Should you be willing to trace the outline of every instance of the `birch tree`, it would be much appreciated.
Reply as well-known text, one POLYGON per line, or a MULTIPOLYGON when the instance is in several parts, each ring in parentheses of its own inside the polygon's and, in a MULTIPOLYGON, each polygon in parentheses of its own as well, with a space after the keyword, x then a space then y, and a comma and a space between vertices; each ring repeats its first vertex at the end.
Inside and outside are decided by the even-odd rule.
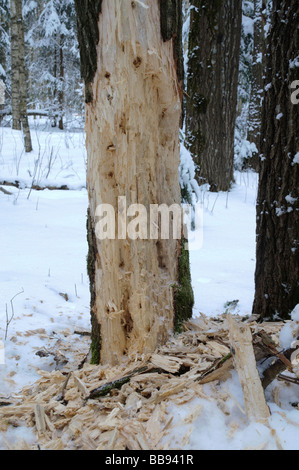
POLYGON ((62 131, 66 120, 71 115, 77 113, 83 114, 82 103, 82 83, 80 75, 80 61, 76 27, 76 17, 74 0, 47 0, 36 2, 25 0, 26 42, 28 46, 29 84, 30 101, 35 109, 40 108, 48 113, 53 127, 58 126, 62 131))
POLYGON ((22 0, 11 0, 10 4, 11 10, 11 78, 12 106, 13 129, 23 131, 25 151, 30 152, 32 151, 32 147, 30 131, 27 112, 27 89, 25 65, 25 49, 24 30, 22 10, 23 5, 22 0))

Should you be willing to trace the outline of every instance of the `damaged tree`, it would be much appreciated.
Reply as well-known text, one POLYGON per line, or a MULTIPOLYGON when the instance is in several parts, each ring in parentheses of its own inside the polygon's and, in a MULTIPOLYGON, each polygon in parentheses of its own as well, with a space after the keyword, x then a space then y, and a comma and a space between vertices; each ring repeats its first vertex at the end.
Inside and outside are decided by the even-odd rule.
POLYGON ((181 43, 182 9, 181 2, 153 0, 149 2, 109 0, 77 0, 76 4, 82 73, 85 80, 86 94, 86 131, 87 135, 89 208, 87 228, 89 247, 88 266, 91 290, 92 336, 92 361, 115 364, 121 361, 123 356, 149 352, 167 340, 175 325, 178 329, 181 322, 192 315, 193 295, 191 284, 188 253, 185 249, 184 240, 158 240, 144 239, 131 240, 119 230, 115 240, 99 240, 96 235, 96 212, 99 205, 108 204, 117 209, 118 197, 125 197, 128 205, 141 204, 149 210, 151 204, 180 205, 180 192, 178 168, 180 156, 179 137, 182 103, 182 77, 183 73, 181 43))

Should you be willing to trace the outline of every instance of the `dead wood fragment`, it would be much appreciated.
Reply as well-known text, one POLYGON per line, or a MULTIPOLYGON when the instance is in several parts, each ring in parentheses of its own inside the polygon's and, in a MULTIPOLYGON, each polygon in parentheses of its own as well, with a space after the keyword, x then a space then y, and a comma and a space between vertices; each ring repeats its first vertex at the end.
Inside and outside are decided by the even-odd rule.
MULTIPOLYGON (((274 363, 263 372, 263 376, 262 383, 264 389, 266 389, 281 373, 287 369, 291 372, 293 372, 293 368, 290 359, 293 353, 296 349, 291 348, 283 352, 279 353, 275 347, 272 345, 270 350, 273 356, 277 358, 274 363)), ((299 339, 298 336, 297 340, 299 339)))
MULTIPOLYGON (((67 185, 55 186, 47 186, 43 187, 37 184, 30 185, 30 189, 33 190, 38 191, 38 192, 46 190, 55 191, 68 191, 70 190, 67 185)), ((2 186, 10 187, 14 187, 19 189, 23 189, 27 188, 28 190, 28 186, 22 184, 18 181, 10 182, 5 181, 1 181, 0 184, 2 186)), ((2 192, 4 192, 3 188, 1 188, 2 192)), ((7 194, 11 195, 11 192, 7 194)))
POLYGON ((275 357, 276 355, 291 373, 293 369, 292 364, 288 358, 287 359, 286 355, 281 352, 278 351, 275 344, 267 334, 261 333, 260 336, 263 342, 269 349, 271 353, 272 353, 275 357))
MULTIPOLYGON (((185 424, 189 426, 183 439, 184 445, 188 445, 193 424, 201 416, 196 397, 214 402, 224 414, 228 413, 225 396, 213 383, 226 380, 234 364, 234 358, 230 350, 229 323, 226 315, 214 320, 204 316, 184 325, 184 332, 171 338, 168 343, 152 354, 128 357, 127 362, 115 367, 95 366, 87 362, 82 364, 80 369, 74 362, 72 371, 69 364, 64 367, 62 371, 39 371, 40 379, 37 383, 26 387, 17 398, 0 398, 0 431, 5 432, 10 425, 32 427, 37 436, 36 441, 32 447, 36 450, 38 444, 42 450, 51 449, 105 450, 148 449, 167 450, 171 444, 170 436, 174 434, 178 425, 169 409, 186 405, 190 408, 185 424), (205 383, 211 383, 208 394, 204 387, 205 383)), ((274 354, 262 341, 260 334, 265 332, 277 348, 282 323, 260 324, 252 322, 245 324, 252 329, 255 350, 259 344, 259 356, 263 358, 274 354)), ((245 325, 241 317, 234 316, 239 326, 245 325)), ((62 342, 56 346, 61 352, 65 350, 62 342)), ((86 337, 80 335, 82 344, 86 341, 86 337)), ((277 357, 276 362, 286 368, 277 357)), ((284 353, 285 358, 289 359, 288 354, 284 353)))
POLYGON ((0 407, 5 407, 10 406, 14 404, 15 403, 11 401, 11 400, 3 398, 0 398, 0 407))
POLYGON ((0 186, 0 191, 6 195, 12 195, 12 193, 8 191, 1 187, 0 186))
POLYGON ((220 360, 217 360, 215 364, 198 380, 201 385, 205 384, 218 380, 225 380, 227 379, 229 375, 229 371, 233 368, 234 363, 233 362, 233 358, 231 354, 230 354, 220 360))
POLYGON ((36 404, 34 409, 37 432, 40 437, 46 432, 46 426, 45 411, 43 406, 39 404, 36 404))
POLYGON ((87 399, 94 399, 104 397, 107 395, 114 389, 121 390, 122 386, 130 382, 131 378, 135 375, 143 373, 148 371, 148 367, 146 366, 134 371, 126 376, 108 383, 104 384, 101 386, 91 391, 87 399))
POLYGON ((230 333, 230 338, 234 359, 235 366, 239 376, 244 396, 246 414, 249 420, 264 422, 266 422, 270 416, 270 412, 266 402, 262 385, 257 369, 252 340, 252 335, 249 326, 245 324, 239 326, 230 314, 228 318, 230 333))

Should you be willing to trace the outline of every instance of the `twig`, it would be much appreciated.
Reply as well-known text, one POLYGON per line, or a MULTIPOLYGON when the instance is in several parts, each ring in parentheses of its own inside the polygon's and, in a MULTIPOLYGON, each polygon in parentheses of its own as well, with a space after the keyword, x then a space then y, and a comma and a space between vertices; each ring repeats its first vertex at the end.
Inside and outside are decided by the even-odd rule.
POLYGON ((61 391, 58 397, 57 396, 57 401, 63 401, 64 399, 64 393, 70 379, 72 375, 72 372, 69 372, 64 383, 63 384, 61 391))
POLYGON ((282 374, 279 374, 277 377, 278 380, 284 381, 295 384, 299 385, 299 379, 297 378, 286 376, 282 374))
POLYGON ((113 389, 117 389, 120 390, 125 383, 129 383, 132 377, 138 374, 144 373, 149 371, 149 368, 146 366, 139 369, 137 369, 132 372, 126 376, 111 382, 104 384, 101 386, 91 391, 87 399, 95 399, 103 397, 109 394, 113 389))
POLYGON ((10 318, 9 319, 8 312, 7 303, 6 306, 6 326, 5 337, 5 341, 7 340, 8 330, 9 326, 13 319, 15 314, 14 311, 13 300, 18 296, 24 293, 24 289, 22 289, 22 291, 18 293, 10 300, 11 308, 12 313, 10 318))
POLYGON ((1 187, 0 186, 0 191, 6 195, 12 195, 12 193, 8 191, 1 187))

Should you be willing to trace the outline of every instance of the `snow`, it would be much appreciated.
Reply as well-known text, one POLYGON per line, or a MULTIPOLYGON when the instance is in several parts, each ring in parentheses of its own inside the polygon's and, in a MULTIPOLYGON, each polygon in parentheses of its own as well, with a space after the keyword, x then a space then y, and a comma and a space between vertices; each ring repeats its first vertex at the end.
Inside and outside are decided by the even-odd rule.
POLYGON ((292 321, 287 323, 286 324, 282 330, 280 336, 280 344, 283 349, 287 349, 291 348, 294 341, 299 335, 299 304, 298 304, 293 311, 291 315, 292 321))
POLYGON ((242 23, 244 30, 245 35, 253 35, 254 31, 254 23, 253 19, 248 16, 243 14, 242 19, 242 23))
POLYGON ((296 155, 295 154, 292 164, 293 162, 293 166, 295 164, 299 164, 299 152, 297 152, 296 155))
POLYGON ((224 313, 227 309, 226 304, 236 300, 234 312, 244 316, 251 314, 254 292, 255 248, 255 211, 258 180, 256 173, 249 171, 244 173, 236 172, 235 177, 236 181, 231 192, 217 194, 202 190, 201 201, 204 209, 203 222, 204 231, 203 236, 203 245, 200 250, 191 252, 191 266, 195 297, 195 316, 201 312, 211 316, 224 313))
MULTIPOLYGON (((38 370, 52 371, 58 366, 52 354, 44 356, 40 352, 49 352, 60 342, 63 353, 71 363, 78 351, 84 355, 88 352, 88 343, 76 334, 77 331, 90 331, 89 286, 86 270, 87 243, 86 238, 86 215, 88 199, 85 183, 86 175, 84 133, 55 132, 47 129, 33 131, 34 152, 29 156, 22 153, 22 141, 18 132, 0 128, 0 180, 19 181, 23 189, 5 187, 12 195, 0 193, 1 243, 0 294, 0 342, 4 347, 5 364, 0 364, 0 396, 12 397, 26 385, 34 383, 39 377, 38 370), (36 180, 40 185, 68 186, 70 191, 30 191, 35 165, 39 158, 36 180), (55 158, 47 176, 52 148, 55 158)), ((195 295, 194 316, 205 315, 214 316, 229 311, 244 316, 251 314, 254 291, 255 247, 255 209, 258 179, 253 171, 235 173, 235 183, 229 193, 212 194, 207 186, 198 188, 197 197, 204 216, 202 249, 190 251, 192 276, 195 295)), ((231 378, 222 384, 204 385, 205 396, 196 398, 187 404, 179 406, 171 405, 168 411, 179 426, 171 437, 171 448, 191 450, 202 449, 286 449, 299 450, 299 412, 291 404, 298 402, 298 386, 275 381, 267 388, 266 397, 272 414, 268 425, 247 421, 244 411, 243 395, 237 374, 233 370, 231 378), (216 406, 212 396, 214 392, 223 399, 223 407, 216 406), (197 405, 198 416, 192 423, 188 417, 197 405)), ((0 449, 25 441, 29 447, 37 441, 32 429, 9 427, 9 431, 0 435, 0 449)), ((194 168, 186 152, 183 148, 181 170, 188 184, 192 182, 194 168)), ((287 322, 280 339, 282 348, 289 347, 294 332, 287 322)), ((299 323, 299 306, 293 311, 293 320, 299 323)))
POLYGON ((53 357, 42 359, 34 354, 43 348, 50 349, 66 330, 89 330, 89 292, 86 265, 87 246, 85 229, 86 221, 87 191, 54 191, 32 192, 30 199, 27 198, 28 191, 19 191, 15 189, 12 196, 7 196, 1 193, 1 220, 4 221, 1 232, 1 256, 0 279, 1 304, 0 323, 0 338, 4 340, 6 332, 6 305, 9 319, 14 311, 14 317, 9 327, 5 348, 6 366, 0 366, 0 396, 6 396, 16 392, 27 383, 38 379, 35 368, 52 369, 53 357), (44 330, 37 334, 31 336, 26 332, 44 330), (17 293, 21 293, 13 301, 13 312, 11 300, 17 293), (67 294, 69 299, 67 303, 61 294, 67 294))
POLYGON ((50 187, 48 186, 60 187, 66 185, 70 189, 81 189, 86 187, 86 152, 84 146, 84 134, 77 132, 58 132, 53 129, 49 130, 45 120, 43 119, 38 119, 37 123, 32 120, 33 124, 31 134, 34 151, 29 154, 24 153, 21 134, 14 132, 8 128, 0 128, 0 182, 18 182, 21 187, 31 188, 32 184, 42 187, 50 187))
POLYGON ((290 193, 289 196, 288 194, 285 198, 288 203, 292 205, 296 203, 295 202, 297 201, 297 198, 292 197, 290 193))
POLYGON ((299 304, 298 304, 293 311, 291 315, 292 320, 298 322, 299 322, 299 304))

